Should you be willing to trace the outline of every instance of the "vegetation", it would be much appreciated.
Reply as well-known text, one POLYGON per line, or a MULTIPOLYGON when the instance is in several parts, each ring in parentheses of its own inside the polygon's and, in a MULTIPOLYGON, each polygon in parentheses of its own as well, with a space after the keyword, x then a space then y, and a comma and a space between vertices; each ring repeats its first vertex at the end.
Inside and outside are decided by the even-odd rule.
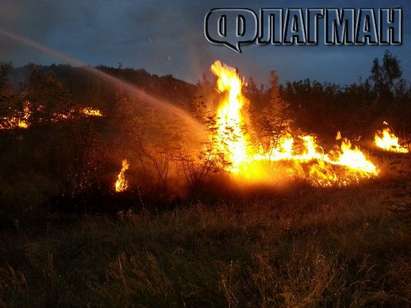
MULTIPOLYGON (((406 307, 411 305, 411 210, 411 181, 410 158, 406 155, 374 153, 380 165, 391 172, 376 180, 349 188, 318 189, 297 183, 291 187, 273 190, 262 188, 246 190, 237 187, 221 175, 203 152, 199 165, 187 153, 190 131, 171 114, 161 114, 138 98, 81 69, 63 65, 14 67, 4 63, 0 68, 0 117, 7 117, 24 108, 24 102, 29 101, 32 109, 29 129, 0 130, 0 239, 0 307, 183 307, 340 307, 385 306, 406 307), (84 118, 53 122, 44 120, 83 106, 97 107, 105 115, 101 118, 84 118), (113 182, 125 157, 131 165, 128 174, 130 190, 122 194, 113 192, 113 182)), ((342 131, 346 137, 369 139, 384 119, 395 127, 402 140, 411 140, 411 87, 401 76, 400 62, 387 52, 382 60, 374 60, 369 79, 343 87, 308 80, 279 84, 277 74, 272 72, 269 86, 259 86, 249 79, 245 94, 250 100, 249 113, 260 141, 289 126, 314 133, 324 140, 334 140, 337 131, 342 131)), ((168 76, 159 77, 140 70, 98 67, 103 71, 133 84, 161 99, 171 101, 191 113, 199 121, 213 127, 210 113, 218 98, 213 81, 207 75, 195 86, 168 76)))
MULTIPOLYGON (((116 218, 89 216, 76 219, 49 215, 43 217, 37 226, 18 226, 16 230, 1 233, 0 302, 3 306, 18 307, 34 306, 169 307, 262 307, 385 306, 408 307, 411 299, 410 215, 395 207, 400 204, 391 195, 396 192, 382 185, 330 192, 307 190, 295 191, 264 200, 220 203, 212 207, 204 204, 192 204, 170 211, 154 214, 146 211, 134 212, 120 212, 116 218)), ((411 184, 407 182, 408 195, 411 184)), ((410 202, 409 197, 400 202, 410 202)))

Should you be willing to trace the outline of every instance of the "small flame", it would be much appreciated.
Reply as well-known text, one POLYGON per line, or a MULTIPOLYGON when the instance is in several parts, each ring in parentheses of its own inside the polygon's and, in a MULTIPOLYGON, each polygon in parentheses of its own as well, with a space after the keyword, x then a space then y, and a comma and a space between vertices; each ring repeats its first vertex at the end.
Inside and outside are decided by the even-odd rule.
MULTIPOLYGON (((385 151, 399 153, 409 153, 409 149, 399 144, 399 138, 393 133, 389 127, 386 128, 382 130, 384 131, 377 131, 374 138, 375 145, 379 148, 385 151)), ((388 123, 384 121, 385 126, 386 125, 390 125, 388 123)))
POLYGON ((29 121, 31 116, 31 106, 29 102, 27 101, 26 101, 23 108, 23 115, 21 119, 19 119, 18 127, 21 128, 28 128, 30 125, 29 121))
POLYGON ((114 186, 116 192, 118 193, 125 192, 128 188, 128 183, 125 176, 125 172, 129 169, 129 164, 127 160, 125 158, 122 162, 122 166, 121 170, 117 176, 117 179, 114 186))
POLYGON ((73 108, 66 112, 57 112, 53 113, 51 119, 49 120, 53 123, 56 123, 74 119, 75 117, 75 113, 77 112, 73 108))
POLYGON ((84 115, 92 117, 101 117, 103 116, 102 112, 98 109, 93 108, 89 107, 85 107, 80 110, 80 114, 81 113, 84 115))
POLYGON ((23 112, 19 111, 17 116, 7 117, 3 118, 1 122, 0 123, 0 130, 9 130, 18 128, 22 129, 26 129, 30 127, 30 118, 32 113, 31 109, 31 105, 30 102, 26 101, 23 107, 23 112))
MULTIPOLYGON (((79 109, 73 108, 65 112, 55 112, 48 118, 37 117, 38 122, 45 123, 49 122, 56 123, 70 120, 74 120, 82 115, 88 117, 102 117, 103 113, 98 109, 90 107, 83 107, 79 109)), ((9 117, 0 118, 0 130, 10 130, 19 128, 22 129, 26 129, 31 126, 30 119, 32 112, 31 104, 26 101, 23 107, 23 111, 16 111, 15 113, 16 115, 9 117)), ((35 111, 39 112, 43 112, 43 106, 39 106, 35 111)))

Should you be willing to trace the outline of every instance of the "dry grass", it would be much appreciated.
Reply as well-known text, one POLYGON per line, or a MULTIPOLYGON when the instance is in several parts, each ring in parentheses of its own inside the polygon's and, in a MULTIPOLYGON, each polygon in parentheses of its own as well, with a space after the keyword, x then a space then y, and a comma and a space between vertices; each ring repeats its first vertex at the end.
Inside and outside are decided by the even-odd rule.
POLYGON ((137 213, 125 212, 114 219, 105 217, 84 217, 76 221, 62 223, 60 219, 45 216, 43 227, 32 230, 23 226, 17 231, 8 231, 1 235, 0 260, 0 307, 56 306, 123 307, 316 307, 407 306, 411 305, 410 276, 411 255, 409 249, 411 242, 410 224, 404 213, 394 210, 401 203, 396 195, 395 185, 378 184, 365 187, 325 192, 309 190, 287 194, 274 199, 222 203, 212 207, 199 204, 155 214, 144 212, 137 213))

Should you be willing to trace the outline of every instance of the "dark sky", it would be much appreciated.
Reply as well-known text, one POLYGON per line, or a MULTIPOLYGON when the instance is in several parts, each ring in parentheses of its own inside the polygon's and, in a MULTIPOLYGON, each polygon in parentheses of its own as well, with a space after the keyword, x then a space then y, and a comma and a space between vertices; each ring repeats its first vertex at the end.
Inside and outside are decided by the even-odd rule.
MULTIPOLYGON (((29 37, 41 43, 70 55, 90 65, 100 64, 117 66, 120 62, 126 67, 143 68, 152 73, 161 74, 171 74, 182 79, 195 82, 216 58, 238 67, 246 76, 252 76, 259 81, 267 80, 269 71, 273 69, 277 70, 282 81, 309 78, 331 82, 346 83, 368 76, 372 59, 383 55, 385 47, 246 47, 242 54, 236 54, 224 47, 210 45, 203 36, 203 21, 205 13, 216 7, 244 7, 253 9, 281 7, 312 7, 365 8, 403 7, 405 15, 404 42, 403 46, 389 48, 391 52, 400 58, 403 68, 405 77, 411 81, 411 64, 409 59, 411 50, 411 14, 411 0, 343 1, 332 0, 276 1, 220 1, 160 0, 154 1, 136 0, 0 0, 0 27, 29 37)), ((16 65, 22 65, 30 62, 47 64, 59 61, 0 36, 0 61, 11 61, 16 65)))

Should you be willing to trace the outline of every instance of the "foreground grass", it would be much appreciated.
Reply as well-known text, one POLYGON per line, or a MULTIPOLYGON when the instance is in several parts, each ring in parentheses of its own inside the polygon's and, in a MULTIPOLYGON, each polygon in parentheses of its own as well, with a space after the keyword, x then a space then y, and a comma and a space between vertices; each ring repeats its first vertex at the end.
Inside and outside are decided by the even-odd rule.
POLYGON ((405 198, 408 187, 400 202, 384 189, 353 189, 348 191, 322 192, 308 191, 269 200, 223 203, 212 207, 196 204, 163 213, 120 213, 117 218, 88 217, 62 222, 61 217, 44 217, 44 225, 37 228, 23 226, 1 233, 0 258, 0 307, 62 307, 67 306, 154 307, 288 307, 407 306, 411 305, 411 234, 408 212, 395 210, 408 202, 405 198))

